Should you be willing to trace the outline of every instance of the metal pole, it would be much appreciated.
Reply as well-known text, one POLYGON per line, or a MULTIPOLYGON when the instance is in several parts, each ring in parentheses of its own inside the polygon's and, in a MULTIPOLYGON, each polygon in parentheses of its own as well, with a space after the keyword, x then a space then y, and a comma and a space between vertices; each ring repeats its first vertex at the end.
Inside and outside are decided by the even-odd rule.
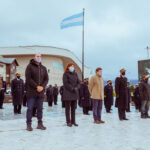
POLYGON ((85 9, 83 7, 83 23, 82 36, 82 81, 84 81, 84 15, 85 9))
POLYGON ((147 59, 149 59, 149 49, 150 49, 147 45, 146 49, 147 51, 147 59))

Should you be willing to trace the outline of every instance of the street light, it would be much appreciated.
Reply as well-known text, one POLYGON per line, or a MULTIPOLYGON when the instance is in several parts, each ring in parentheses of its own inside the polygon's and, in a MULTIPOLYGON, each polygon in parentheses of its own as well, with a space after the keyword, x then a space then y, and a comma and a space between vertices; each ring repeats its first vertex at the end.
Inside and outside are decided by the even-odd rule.
POLYGON ((149 53, 150 47, 147 46, 146 48, 147 52, 147 57, 149 60, 149 53))

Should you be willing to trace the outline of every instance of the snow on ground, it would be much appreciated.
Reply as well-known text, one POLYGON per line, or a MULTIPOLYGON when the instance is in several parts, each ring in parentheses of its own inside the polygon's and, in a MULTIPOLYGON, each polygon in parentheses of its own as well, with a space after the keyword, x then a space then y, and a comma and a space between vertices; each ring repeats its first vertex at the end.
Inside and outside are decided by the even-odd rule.
POLYGON ((127 114, 127 117, 131 120, 127 121, 119 121, 118 118, 117 109, 113 108, 113 114, 106 114, 103 106, 103 120, 107 123, 98 125, 93 123, 92 111, 90 116, 86 116, 82 114, 81 108, 77 108, 76 119, 80 127, 74 127, 70 128, 66 126, 65 121, 65 111, 61 107, 60 97, 59 99, 59 105, 49 108, 45 102, 44 105, 44 111, 43 118, 44 124, 47 128, 47 130, 43 131, 36 129, 37 123, 37 119, 33 117, 33 124, 34 130, 31 132, 26 131, 26 121, 25 117, 26 113, 26 108, 23 108, 21 115, 13 115, 13 109, 12 104, 4 104, 4 109, 0 111, 0 150, 150 150, 150 119, 144 120, 140 119, 140 113, 135 111, 134 107, 131 108, 132 112, 127 114))

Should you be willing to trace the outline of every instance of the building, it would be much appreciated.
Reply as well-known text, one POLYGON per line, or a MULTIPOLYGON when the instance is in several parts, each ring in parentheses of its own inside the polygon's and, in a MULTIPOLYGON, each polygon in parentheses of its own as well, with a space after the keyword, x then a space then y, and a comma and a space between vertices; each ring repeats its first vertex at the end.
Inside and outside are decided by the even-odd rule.
MULTIPOLYGON (((80 60, 70 51, 66 49, 59 48, 48 46, 20 46, 18 47, 0 47, 0 55, 1 55, 6 58, 16 58, 16 59, 19 64, 19 65, 16 70, 22 74, 22 78, 25 79, 25 70, 30 61, 34 56, 37 52, 38 53, 42 54, 42 63, 47 67, 49 76, 49 84, 50 84, 54 85, 55 83, 59 85, 57 86, 61 86, 62 84, 62 77, 65 68, 68 63, 72 62, 75 64, 76 70, 81 80, 82 76, 81 70, 82 64, 80 60)), ((90 77, 92 73, 92 72, 91 68, 85 66, 84 71, 85 69, 85 75, 86 77, 90 77)))
POLYGON ((150 75, 150 59, 146 59, 148 60, 139 60, 138 63, 138 74, 139 82, 144 74, 150 75))
POLYGON ((6 80, 6 83, 9 84, 10 84, 11 80, 15 78, 16 70, 17 66, 19 66, 17 60, 14 58, 3 58, 1 55, 0 58, 0 75, 4 78, 2 79, 6 80))

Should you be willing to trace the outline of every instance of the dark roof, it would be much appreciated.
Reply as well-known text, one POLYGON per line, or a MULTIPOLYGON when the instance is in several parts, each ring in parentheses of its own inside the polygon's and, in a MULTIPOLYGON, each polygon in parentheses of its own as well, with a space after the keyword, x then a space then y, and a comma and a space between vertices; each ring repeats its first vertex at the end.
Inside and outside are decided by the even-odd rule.
POLYGON ((0 56, 0 62, 3 63, 8 64, 12 64, 15 60, 16 65, 18 66, 19 65, 16 59, 14 58, 4 58, 0 56))

